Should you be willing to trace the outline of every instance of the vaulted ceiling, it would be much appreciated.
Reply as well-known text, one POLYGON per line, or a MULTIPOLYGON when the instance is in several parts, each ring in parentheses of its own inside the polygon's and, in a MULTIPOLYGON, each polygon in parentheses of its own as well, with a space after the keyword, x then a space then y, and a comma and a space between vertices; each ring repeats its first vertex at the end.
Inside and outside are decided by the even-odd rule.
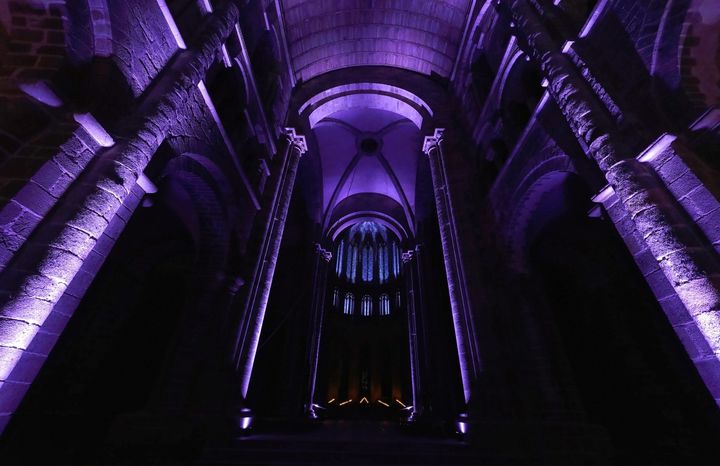
MULTIPOLYGON (((400 115, 384 110, 364 108, 356 108, 337 112, 319 122, 314 129, 322 162, 323 184, 323 209, 327 218, 341 202, 350 197, 366 194, 377 194, 394 200, 402 209, 405 218, 400 220, 405 224, 412 226, 415 200, 415 186, 417 165, 422 139, 418 128, 414 123, 400 115)), ((363 206, 370 209, 374 206, 363 206)))
POLYGON ((446 78, 451 74, 457 54, 470 4, 470 0, 282 0, 285 20, 287 41, 297 79, 308 80, 325 72, 353 66, 374 65, 398 67, 429 75, 432 71, 446 78))

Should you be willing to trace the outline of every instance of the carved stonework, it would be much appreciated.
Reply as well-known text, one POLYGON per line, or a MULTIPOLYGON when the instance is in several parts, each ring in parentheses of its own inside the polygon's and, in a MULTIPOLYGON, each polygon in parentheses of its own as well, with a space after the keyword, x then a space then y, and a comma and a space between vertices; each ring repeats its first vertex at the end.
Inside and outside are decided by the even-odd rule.
POLYGON ((323 248, 319 243, 315 243, 315 252, 321 256, 325 262, 330 262, 332 258, 332 252, 329 251, 323 248))
POLYGON ((295 128, 290 127, 286 127, 284 130, 284 134, 287 138, 290 144, 292 144, 298 148, 300 157, 301 156, 306 153, 308 149, 306 139, 304 135, 298 135, 295 128))
POLYGON ((402 264, 406 264, 412 261, 415 256, 415 250, 409 250, 407 251, 402 253, 401 258, 402 264))
POLYGON ((442 140, 445 129, 443 128, 436 128, 432 136, 426 136, 424 140, 423 151, 426 155, 430 155, 430 151, 438 146, 442 140))

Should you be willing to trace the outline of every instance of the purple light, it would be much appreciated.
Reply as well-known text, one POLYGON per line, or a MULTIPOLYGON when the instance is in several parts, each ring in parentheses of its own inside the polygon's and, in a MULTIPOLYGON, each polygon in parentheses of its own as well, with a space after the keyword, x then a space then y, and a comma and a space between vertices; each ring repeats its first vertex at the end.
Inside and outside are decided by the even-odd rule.
POLYGON ((247 430, 251 427, 252 423, 252 417, 244 417, 240 418, 240 426, 242 430, 247 430))
POLYGON ((469 424, 467 420, 468 416, 466 413, 461 413, 455 423, 456 433, 463 436, 467 434, 469 430, 469 424))

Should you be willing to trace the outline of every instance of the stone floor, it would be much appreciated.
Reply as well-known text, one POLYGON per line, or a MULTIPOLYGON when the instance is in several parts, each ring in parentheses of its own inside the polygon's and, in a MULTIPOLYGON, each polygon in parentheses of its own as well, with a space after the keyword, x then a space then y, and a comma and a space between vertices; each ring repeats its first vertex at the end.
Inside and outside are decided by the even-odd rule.
POLYGON ((343 464, 380 466, 385 465, 478 465, 467 445, 458 439, 445 436, 412 434, 402 430, 399 424, 388 421, 331 420, 322 422, 313 429, 302 432, 275 433, 259 431, 248 437, 236 440, 233 445, 210 447, 197 464, 204 465, 251 464, 256 465, 284 465, 343 464))

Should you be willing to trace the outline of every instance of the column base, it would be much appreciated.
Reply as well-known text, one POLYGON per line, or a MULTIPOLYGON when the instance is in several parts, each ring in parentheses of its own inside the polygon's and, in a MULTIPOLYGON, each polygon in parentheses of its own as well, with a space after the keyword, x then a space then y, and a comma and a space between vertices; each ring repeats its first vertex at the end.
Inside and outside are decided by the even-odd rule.
POLYGON ((239 406, 235 408, 231 418, 232 418, 233 430, 232 435, 235 437, 245 437, 251 434, 251 432, 254 426, 255 416, 250 408, 243 406, 239 406))

